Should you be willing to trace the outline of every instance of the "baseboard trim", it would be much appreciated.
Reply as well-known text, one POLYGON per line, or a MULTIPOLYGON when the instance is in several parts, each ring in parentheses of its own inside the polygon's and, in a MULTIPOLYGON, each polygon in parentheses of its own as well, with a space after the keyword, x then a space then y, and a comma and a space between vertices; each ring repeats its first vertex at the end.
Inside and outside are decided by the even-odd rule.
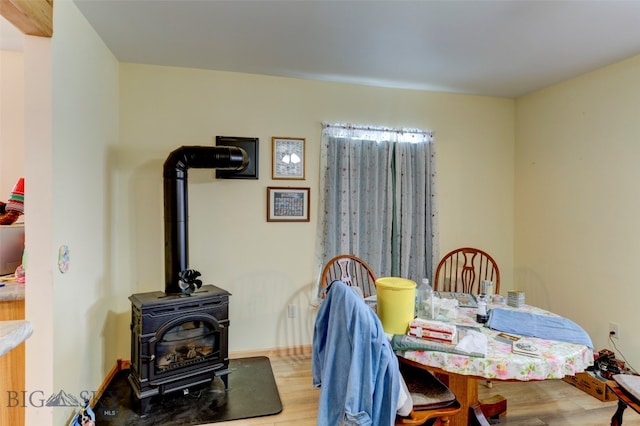
POLYGON ((302 346, 279 348, 274 348, 258 350, 246 351, 238 351, 230 352, 229 357, 231 359, 238 358, 242 358, 256 356, 298 356, 311 355, 312 351, 312 345, 300 345, 302 346))

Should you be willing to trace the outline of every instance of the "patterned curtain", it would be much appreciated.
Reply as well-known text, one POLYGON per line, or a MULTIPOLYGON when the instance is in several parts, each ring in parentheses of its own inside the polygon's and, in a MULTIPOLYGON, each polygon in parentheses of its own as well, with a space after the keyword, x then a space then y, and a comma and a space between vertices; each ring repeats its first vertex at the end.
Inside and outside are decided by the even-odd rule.
POLYGON ((321 176, 319 232, 319 262, 322 266, 332 257, 339 254, 354 254, 367 262, 378 276, 397 276, 411 279, 419 283, 423 277, 433 278, 433 265, 438 262, 436 197, 435 190, 435 153, 432 132, 412 129, 391 129, 324 123, 321 152, 321 176))

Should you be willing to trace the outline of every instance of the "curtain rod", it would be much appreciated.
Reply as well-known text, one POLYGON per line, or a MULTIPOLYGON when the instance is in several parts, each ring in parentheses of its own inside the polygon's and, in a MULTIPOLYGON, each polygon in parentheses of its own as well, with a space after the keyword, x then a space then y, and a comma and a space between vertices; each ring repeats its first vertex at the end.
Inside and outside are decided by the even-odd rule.
POLYGON ((322 125, 323 129, 328 128, 333 128, 349 130, 376 131, 383 132, 406 133, 419 134, 433 137, 433 130, 428 130, 409 128, 403 128, 399 129, 373 126, 360 125, 356 125, 345 123, 334 123, 334 124, 323 122, 322 125))

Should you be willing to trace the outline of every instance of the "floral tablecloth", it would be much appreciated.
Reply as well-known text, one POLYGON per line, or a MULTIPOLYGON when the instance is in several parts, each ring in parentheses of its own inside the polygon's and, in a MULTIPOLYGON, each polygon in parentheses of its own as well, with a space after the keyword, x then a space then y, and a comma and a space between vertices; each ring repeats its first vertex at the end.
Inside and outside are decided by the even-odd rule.
MULTIPOLYGON (((583 371, 589 366, 593 364, 593 351, 586 346, 556 341, 527 337, 537 345, 542 353, 542 357, 538 358, 515 354, 511 350, 511 344, 505 343, 495 339, 499 332, 485 327, 477 327, 476 329, 487 335, 488 344, 487 357, 481 358, 436 351, 421 351, 412 350, 399 353, 404 358, 449 372, 457 374, 481 377, 498 380, 517 380, 521 381, 557 379, 583 371)), ((458 324, 475 325, 475 309, 459 308, 458 324)), ((556 315, 547 311, 527 305, 516 309, 543 315, 556 315)), ((501 305, 500 308, 510 308, 501 305)))

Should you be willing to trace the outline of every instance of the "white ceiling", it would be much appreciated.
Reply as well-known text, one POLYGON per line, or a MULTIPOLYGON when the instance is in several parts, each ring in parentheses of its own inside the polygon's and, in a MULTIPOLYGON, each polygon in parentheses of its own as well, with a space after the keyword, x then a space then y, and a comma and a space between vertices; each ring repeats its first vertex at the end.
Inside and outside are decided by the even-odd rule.
POLYGON ((449 1, 355 0, 73 0, 119 61, 229 71, 394 87, 505 97, 516 97, 640 53, 640 0, 501 0, 449 1))

